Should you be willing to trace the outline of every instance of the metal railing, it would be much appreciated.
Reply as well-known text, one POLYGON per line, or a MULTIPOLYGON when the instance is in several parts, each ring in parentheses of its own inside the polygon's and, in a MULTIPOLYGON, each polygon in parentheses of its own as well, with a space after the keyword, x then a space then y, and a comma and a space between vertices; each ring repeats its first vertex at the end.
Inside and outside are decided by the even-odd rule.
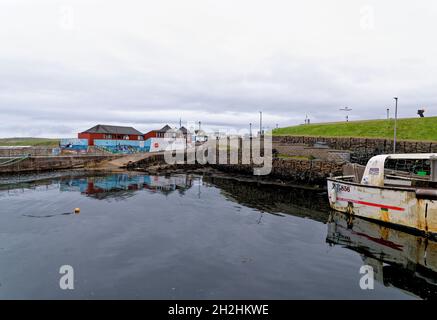
POLYGON ((4 167, 14 165, 29 158, 29 156, 27 155, 23 156, 14 158, 9 158, 9 157, 1 159, 0 157, 0 167, 4 167), (3 160, 5 161, 2 161, 3 160))
POLYGON ((93 146, 88 148, 85 150, 70 150, 58 148, 48 147, 26 147, 4 148, 0 148, 0 158, 13 158, 27 156, 37 157, 44 156, 42 157, 53 156, 57 156, 80 155, 111 155, 111 153, 98 147, 93 146))

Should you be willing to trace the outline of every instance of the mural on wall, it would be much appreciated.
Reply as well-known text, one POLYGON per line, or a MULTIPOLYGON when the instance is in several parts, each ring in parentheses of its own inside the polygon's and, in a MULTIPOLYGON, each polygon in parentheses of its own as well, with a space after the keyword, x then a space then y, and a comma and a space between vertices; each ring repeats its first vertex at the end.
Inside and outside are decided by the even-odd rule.
MULTIPOLYGON (((124 140, 110 140, 101 139, 97 140, 94 140, 94 146, 103 150, 109 152, 116 154, 129 154, 139 152, 147 152, 150 150, 146 146, 144 141, 124 140)), ((86 152, 88 149, 88 139, 77 139, 73 138, 71 139, 61 139, 60 145, 63 151, 67 151, 86 152)))
POLYGON ((69 150, 79 151, 80 150, 84 150, 86 151, 88 147, 88 140, 86 139, 69 138, 67 139, 61 139, 60 142, 60 146, 62 149, 69 150))
POLYGON ((113 153, 117 153, 128 154, 140 152, 148 152, 149 150, 145 146, 145 142, 141 140, 142 141, 128 140, 105 140, 94 140, 94 145, 107 151, 113 153))

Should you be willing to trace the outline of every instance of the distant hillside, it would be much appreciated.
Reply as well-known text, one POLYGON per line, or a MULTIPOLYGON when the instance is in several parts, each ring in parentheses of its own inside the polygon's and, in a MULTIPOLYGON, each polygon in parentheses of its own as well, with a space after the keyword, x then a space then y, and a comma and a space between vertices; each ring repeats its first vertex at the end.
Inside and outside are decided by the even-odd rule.
MULTIPOLYGON (((275 129, 272 135, 286 135, 309 136, 345 137, 389 138, 393 138, 394 119, 388 120, 375 120, 357 121, 330 123, 321 123, 306 125, 293 126, 275 129)), ((408 118, 398 119, 397 124, 397 139, 412 140, 418 140, 437 141, 437 117, 429 117, 427 118, 408 118)))
POLYGON ((59 145, 59 141, 58 139, 36 138, 28 137, 25 137, 21 138, 0 138, 0 146, 43 146, 54 147, 59 145))

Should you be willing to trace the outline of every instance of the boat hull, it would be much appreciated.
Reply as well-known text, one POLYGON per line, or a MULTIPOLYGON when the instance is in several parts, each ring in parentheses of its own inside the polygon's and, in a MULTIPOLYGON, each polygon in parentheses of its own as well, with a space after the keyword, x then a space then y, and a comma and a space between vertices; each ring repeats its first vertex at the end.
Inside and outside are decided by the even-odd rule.
POLYGON ((366 186, 359 184, 333 178, 328 180, 328 195, 331 208, 338 211, 365 218, 373 220, 410 228, 426 233, 437 235, 437 201, 429 199, 417 199, 416 192, 412 189, 407 189, 384 187, 366 186))

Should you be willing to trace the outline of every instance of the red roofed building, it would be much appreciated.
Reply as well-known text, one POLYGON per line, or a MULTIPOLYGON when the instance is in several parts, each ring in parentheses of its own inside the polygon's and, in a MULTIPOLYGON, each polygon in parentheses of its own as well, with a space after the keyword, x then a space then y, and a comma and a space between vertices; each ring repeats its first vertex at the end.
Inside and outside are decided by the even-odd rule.
POLYGON ((107 125, 97 125, 85 131, 78 134, 78 139, 88 139, 88 146, 93 146, 96 139, 109 140, 133 140, 137 141, 139 140, 143 140, 143 134, 137 130, 132 127, 128 127, 107 125))
POLYGON ((172 137, 171 132, 172 134, 172 129, 169 125, 165 125, 164 127, 158 130, 152 130, 144 134, 144 140, 148 140, 150 138, 163 138, 172 137))

